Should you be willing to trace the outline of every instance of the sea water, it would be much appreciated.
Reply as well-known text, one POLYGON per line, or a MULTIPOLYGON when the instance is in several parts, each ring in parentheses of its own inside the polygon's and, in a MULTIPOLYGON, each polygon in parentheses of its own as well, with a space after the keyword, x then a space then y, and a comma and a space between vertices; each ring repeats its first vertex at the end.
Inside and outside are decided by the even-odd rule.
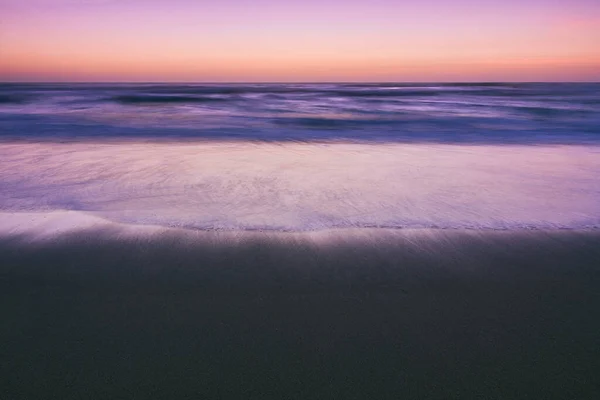
POLYGON ((119 223, 200 229, 299 231, 343 228, 538 229, 596 229, 600 227, 600 84, 553 83, 381 84, 4 84, 0 85, 0 212, 5 216, 22 213, 75 212, 119 223))

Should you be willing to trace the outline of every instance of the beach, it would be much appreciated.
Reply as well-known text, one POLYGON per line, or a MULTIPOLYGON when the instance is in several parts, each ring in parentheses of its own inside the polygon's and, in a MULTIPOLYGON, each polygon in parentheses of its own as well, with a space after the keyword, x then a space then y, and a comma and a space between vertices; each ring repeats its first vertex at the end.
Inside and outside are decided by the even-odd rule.
POLYGON ((134 232, 113 224, 51 236, 6 235, 1 239, 0 301, 3 320, 1 335, 3 390, 7 398, 120 398, 132 396, 159 398, 218 397, 223 398, 301 398, 325 396, 355 398, 400 396, 406 398, 593 398, 599 393, 596 376, 600 358, 599 335, 600 233, 592 231, 550 231, 342 230, 302 233, 158 231, 134 232))

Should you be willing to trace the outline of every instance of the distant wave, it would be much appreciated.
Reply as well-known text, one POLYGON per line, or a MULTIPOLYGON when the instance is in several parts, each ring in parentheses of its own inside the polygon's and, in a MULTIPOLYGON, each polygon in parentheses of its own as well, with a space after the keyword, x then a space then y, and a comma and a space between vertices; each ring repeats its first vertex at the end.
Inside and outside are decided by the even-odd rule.
POLYGON ((515 111, 527 113, 535 116, 544 117, 557 117, 561 116, 570 117, 577 117, 585 113, 592 113, 588 110, 575 110, 566 108, 546 107, 524 106, 519 107, 510 107, 515 111))
POLYGON ((383 119, 371 118, 363 118, 359 119, 351 118, 329 118, 307 117, 301 117, 297 118, 291 117, 280 117, 278 118, 271 118, 270 121, 278 125, 289 127, 314 128, 323 128, 348 129, 366 127, 389 126, 391 121, 383 119))
POLYGON ((110 99, 123 104, 140 104, 183 103, 202 103, 209 102, 222 101, 225 100, 221 98, 207 97, 188 96, 172 95, 165 96, 153 95, 121 95, 110 98, 110 99))
POLYGON ((352 97, 399 97, 418 96, 416 97, 425 96, 434 96, 440 94, 440 92, 433 90, 390 90, 381 89, 377 90, 350 90, 338 91, 340 90, 324 91, 320 93, 325 94, 330 94, 343 97, 345 96, 352 97))

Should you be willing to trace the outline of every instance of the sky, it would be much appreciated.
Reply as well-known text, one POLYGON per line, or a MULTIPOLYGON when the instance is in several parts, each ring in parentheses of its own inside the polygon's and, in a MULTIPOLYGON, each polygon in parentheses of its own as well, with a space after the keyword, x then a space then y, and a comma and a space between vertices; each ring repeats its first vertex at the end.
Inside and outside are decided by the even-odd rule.
POLYGON ((0 81, 274 82, 365 81, 600 81, 600 0, 301 0, 0 0, 0 81))

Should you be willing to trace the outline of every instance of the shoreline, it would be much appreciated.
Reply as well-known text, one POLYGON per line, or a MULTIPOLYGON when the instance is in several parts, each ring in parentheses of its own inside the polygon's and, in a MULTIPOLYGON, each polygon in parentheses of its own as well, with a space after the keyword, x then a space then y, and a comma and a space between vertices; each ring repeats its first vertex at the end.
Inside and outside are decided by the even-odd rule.
POLYGON ((374 288, 399 284, 407 277, 411 280, 440 276, 495 278, 513 274, 533 280, 540 273, 566 274, 577 269, 600 270, 600 230, 501 230, 356 228, 298 232, 266 231, 237 231, 221 230, 209 231, 119 224, 93 217, 82 219, 79 212, 58 213, 55 219, 39 216, 37 223, 18 231, 24 219, 31 219, 31 214, 15 216, 12 229, 8 224, 0 235, 0 276, 7 280, 29 277, 79 283, 117 282, 153 281, 162 286, 197 285, 207 288, 234 286, 241 289, 282 288, 287 286, 310 289, 312 285, 323 286, 362 285, 366 282, 376 282, 374 288))
POLYGON ((444 227, 422 226, 326 226, 322 228, 306 229, 256 228, 204 228, 169 226, 154 224, 139 224, 114 221, 87 212, 72 210, 5 211, 0 210, 0 238, 18 235, 27 235, 33 240, 71 234, 92 229, 101 230, 108 230, 129 236, 142 236, 160 234, 178 233, 184 235, 202 234, 245 235, 299 235, 310 236, 343 234, 347 233, 351 235, 361 232, 369 234, 380 232, 402 232, 407 233, 430 232, 511 232, 515 233, 536 232, 544 233, 561 232, 600 232, 600 226, 592 225, 588 227, 549 227, 541 226, 503 227, 472 226, 444 227))

